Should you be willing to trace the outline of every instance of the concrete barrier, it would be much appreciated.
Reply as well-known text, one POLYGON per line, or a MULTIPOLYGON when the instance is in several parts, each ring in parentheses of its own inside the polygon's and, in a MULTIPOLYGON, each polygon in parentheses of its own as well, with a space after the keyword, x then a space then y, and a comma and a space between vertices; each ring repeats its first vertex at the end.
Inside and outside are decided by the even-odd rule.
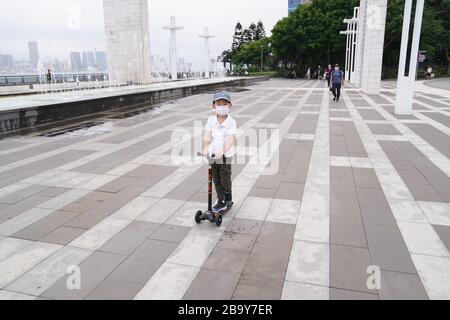
POLYGON ((166 101, 227 88, 230 87, 244 87, 249 86, 261 81, 269 80, 268 77, 254 77, 250 78, 242 78, 230 81, 206 84, 179 86, 172 88, 145 90, 137 90, 136 92, 92 98, 81 100, 76 100, 68 102, 54 103, 46 105, 40 105, 17 109, 0 111, 0 138, 23 132, 47 124, 59 124, 64 121, 64 125, 70 123, 71 119, 78 121, 87 116, 92 119, 92 115, 99 113, 127 107, 151 106, 166 101))

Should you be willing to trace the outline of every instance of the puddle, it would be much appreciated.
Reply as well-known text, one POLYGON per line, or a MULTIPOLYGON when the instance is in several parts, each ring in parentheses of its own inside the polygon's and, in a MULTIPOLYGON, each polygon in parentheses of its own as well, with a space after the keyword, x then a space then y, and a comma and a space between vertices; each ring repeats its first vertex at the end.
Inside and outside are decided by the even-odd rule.
POLYGON ((75 126, 54 131, 40 135, 44 137, 63 137, 68 139, 75 138, 94 136, 104 134, 112 131, 112 122, 106 122, 108 123, 100 122, 89 122, 81 125, 75 126))

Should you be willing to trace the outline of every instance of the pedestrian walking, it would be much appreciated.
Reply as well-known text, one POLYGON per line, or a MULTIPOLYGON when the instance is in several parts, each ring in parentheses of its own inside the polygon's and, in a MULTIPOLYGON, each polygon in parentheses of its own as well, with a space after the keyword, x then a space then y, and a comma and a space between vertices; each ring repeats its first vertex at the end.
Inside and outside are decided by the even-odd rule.
POLYGON ((335 69, 331 74, 332 87, 331 91, 332 91, 334 97, 333 101, 334 101, 338 102, 340 98, 341 93, 341 89, 344 83, 344 72, 341 71, 339 66, 340 65, 336 64, 335 69))
POLYGON ((328 85, 328 88, 330 88, 331 84, 331 74, 333 71, 333 69, 331 65, 328 65, 328 66, 325 71, 325 77, 327 81, 328 85))

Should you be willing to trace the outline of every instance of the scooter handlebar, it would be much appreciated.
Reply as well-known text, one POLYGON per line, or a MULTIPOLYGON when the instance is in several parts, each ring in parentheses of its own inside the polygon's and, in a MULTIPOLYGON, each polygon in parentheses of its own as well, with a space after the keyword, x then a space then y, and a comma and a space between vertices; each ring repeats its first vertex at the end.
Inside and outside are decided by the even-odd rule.
POLYGON ((197 156, 202 157, 210 158, 214 159, 215 158, 215 154, 213 154, 210 156, 204 156, 200 151, 199 153, 198 151, 197 156))

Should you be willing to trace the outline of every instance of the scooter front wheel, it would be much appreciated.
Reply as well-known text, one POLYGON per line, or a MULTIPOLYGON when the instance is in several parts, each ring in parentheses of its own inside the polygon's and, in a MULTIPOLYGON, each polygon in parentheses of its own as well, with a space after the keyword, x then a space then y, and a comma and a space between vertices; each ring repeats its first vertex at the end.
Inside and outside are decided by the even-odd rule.
POLYGON ((200 224, 202 221, 201 216, 202 218, 203 212, 201 211, 197 211, 196 215, 195 216, 195 220, 197 224, 200 224))

